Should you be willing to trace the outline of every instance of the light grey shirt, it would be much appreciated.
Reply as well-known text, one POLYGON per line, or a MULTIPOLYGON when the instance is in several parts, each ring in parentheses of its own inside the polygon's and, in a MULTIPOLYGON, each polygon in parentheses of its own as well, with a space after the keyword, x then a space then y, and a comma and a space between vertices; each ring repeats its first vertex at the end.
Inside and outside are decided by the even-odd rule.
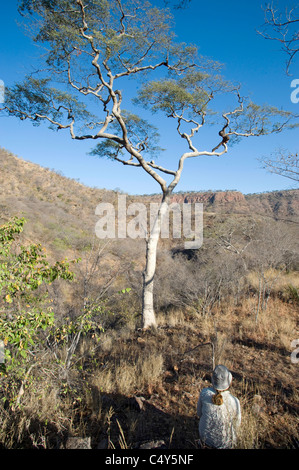
POLYGON ((199 433, 201 441, 207 446, 222 449, 231 448, 236 444, 237 432, 241 422, 241 412, 239 400, 228 391, 221 392, 223 399, 223 404, 219 406, 212 403, 212 396, 217 392, 211 387, 204 389, 201 391, 197 405, 197 414, 200 419, 199 424, 199 433))

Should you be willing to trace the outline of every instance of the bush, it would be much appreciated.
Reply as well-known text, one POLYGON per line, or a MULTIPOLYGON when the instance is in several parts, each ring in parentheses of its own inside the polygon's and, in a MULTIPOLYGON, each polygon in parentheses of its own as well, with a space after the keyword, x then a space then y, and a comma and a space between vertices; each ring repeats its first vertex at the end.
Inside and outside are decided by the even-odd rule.
POLYGON ((41 289, 44 284, 50 284, 58 278, 73 280, 73 274, 69 269, 69 265, 66 260, 50 265, 47 260, 45 252, 41 245, 32 244, 24 246, 20 242, 20 234, 23 230, 25 219, 14 217, 4 225, 0 227, 0 298, 1 306, 0 329, 0 339, 5 343, 5 363, 2 367, 1 374, 9 372, 18 376, 22 374, 27 363, 34 358, 36 351, 40 348, 41 333, 54 324, 54 315, 51 306, 51 301, 48 297, 47 292, 41 289))

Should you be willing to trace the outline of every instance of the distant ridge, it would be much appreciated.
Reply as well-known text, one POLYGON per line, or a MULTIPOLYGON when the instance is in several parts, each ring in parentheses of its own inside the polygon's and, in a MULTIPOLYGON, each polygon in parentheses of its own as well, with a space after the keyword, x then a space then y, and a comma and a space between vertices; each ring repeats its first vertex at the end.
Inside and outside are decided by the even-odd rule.
MULTIPOLYGON (((40 165, 23 160, 4 149, 0 147, 0 205, 1 217, 6 217, 16 214, 22 214, 35 220, 56 219, 61 222, 64 217, 69 220, 73 218, 75 225, 77 218, 88 226, 93 226, 96 219, 94 212, 97 205, 101 202, 117 203, 118 192, 116 191, 88 187, 76 180, 68 178, 53 170, 41 167, 40 165)), ((293 189, 245 195, 238 191, 217 191, 174 193, 171 198, 171 202, 184 203, 192 203, 199 202, 204 204, 204 211, 225 214, 257 214, 280 219, 286 219, 299 222, 299 189, 293 189)), ((140 196, 127 196, 127 203, 134 201, 158 202, 161 196, 157 194, 140 196)))
MULTIPOLYGON (((241 214, 261 215, 279 219, 290 219, 293 221, 299 221, 299 189, 293 189, 245 195, 238 191, 193 192, 187 193, 174 193, 171 197, 171 202, 180 204, 185 203, 204 203, 204 211, 208 212, 223 213, 232 214, 230 213, 241 214)), ((158 202, 160 195, 154 195, 152 196, 143 196, 144 199, 158 202)))

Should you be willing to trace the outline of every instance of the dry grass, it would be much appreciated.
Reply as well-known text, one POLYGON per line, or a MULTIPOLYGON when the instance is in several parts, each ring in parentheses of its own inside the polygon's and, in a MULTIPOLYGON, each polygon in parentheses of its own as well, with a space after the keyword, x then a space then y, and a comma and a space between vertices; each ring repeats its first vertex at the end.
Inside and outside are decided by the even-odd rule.
MULTIPOLYGON (((144 333, 130 330, 106 332, 98 349, 93 356, 83 358, 72 371, 64 385, 49 375, 49 365, 42 368, 48 375, 38 371, 35 380, 27 386, 19 408, 14 412, 3 409, 0 414, 1 422, 0 443, 4 448, 19 447, 52 448, 56 446, 57 437, 62 441, 67 435, 78 436, 91 436, 94 447, 103 439, 108 439, 110 447, 132 448, 139 442, 149 439, 163 439, 171 449, 184 448, 196 449, 198 436, 198 422, 196 418, 196 404, 201 389, 210 385, 212 366, 212 351, 210 347, 196 347, 208 341, 213 341, 216 364, 225 363, 233 373, 232 393, 240 399, 242 414, 242 423, 238 439, 237 448, 295 447, 298 440, 298 418, 297 365, 291 363, 289 344, 295 333, 297 313, 294 305, 285 303, 276 298, 268 302, 268 311, 261 315, 257 325, 250 309, 251 305, 248 298, 238 309, 228 302, 212 314, 202 317, 180 311, 171 313, 168 319, 172 319, 172 326, 167 326, 161 314, 160 325, 157 330, 144 333), (138 411, 129 404, 132 396, 144 397, 144 409, 138 411)), ((88 340, 81 347, 80 354, 88 352, 88 340)))
POLYGON ((93 385, 96 385, 102 393, 116 393, 124 395, 129 395, 157 385, 161 380, 163 372, 163 356, 159 353, 153 353, 151 354, 144 354, 141 356, 136 358, 134 362, 130 361, 126 358, 120 358, 117 363, 102 368, 95 373, 93 380, 93 385))
POLYGON ((184 327, 186 322, 185 321, 185 315, 183 311, 179 309, 175 310, 176 309, 173 309, 166 313, 160 313, 157 317, 157 322, 158 326, 170 326, 168 327, 180 326, 184 327))
POLYGON ((27 388, 20 406, 9 411, 1 410, 0 417, 1 426, 0 437, 1 446, 8 448, 22 448, 26 447, 41 448, 47 448, 49 445, 49 439, 52 440, 51 446, 55 445, 59 435, 63 434, 70 427, 71 419, 69 412, 72 413, 72 402, 59 396, 59 389, 48 381, 41 380, 37 381, 33 381, 27 388))
MULTIPOLYGON (((289 286, 293 286, 295 289, 299 289, 299 281, 298 272, 289 271, 291 272, 280 271, 273 269, 265 270, 264 275, 265 281, 271 286, 273 286, 273 293, 288 295, 289 286)), ((259 280, 257 272, 250 272, 247 277, 248 281, 252 287, 258 290, 259 286, 259 280)))
POLYGON ((279 299, 275 298, 273 299, 269 299, 266 311, 260 311, 257 324, 255 321, 254 308, 254 302, 250 299, 244 302, 242 309, 248 312, 243 319, 242 324, 240 327, 240 332, 242 335, 249 336, 254 340, 268 344, 274 344, 279 347, 283 347, 289 350, 291 341, 298 337, 298 328, 297 324, 298 320, 296 306, 286 304, 282 302, 279 299))

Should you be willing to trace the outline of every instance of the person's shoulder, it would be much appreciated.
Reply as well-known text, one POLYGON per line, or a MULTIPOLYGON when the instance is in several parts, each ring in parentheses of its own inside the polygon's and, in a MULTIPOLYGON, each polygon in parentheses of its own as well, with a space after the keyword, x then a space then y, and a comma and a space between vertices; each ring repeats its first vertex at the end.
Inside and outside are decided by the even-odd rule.
POLYGON ((230 400, 236 404, 238 408, 240 406, 240 402, 239 399, 230 392, 229 392, 228 396, 230 400))
POLYGON ((239 402, 239 400, 234 394, 230 392, 230 396, 236 401, 239 402))
POLYGON ((202 388, 200 395, 203 396, 211 395, 215 393, 214 389, 211 387, 207 387, 203 389, 202 388))

